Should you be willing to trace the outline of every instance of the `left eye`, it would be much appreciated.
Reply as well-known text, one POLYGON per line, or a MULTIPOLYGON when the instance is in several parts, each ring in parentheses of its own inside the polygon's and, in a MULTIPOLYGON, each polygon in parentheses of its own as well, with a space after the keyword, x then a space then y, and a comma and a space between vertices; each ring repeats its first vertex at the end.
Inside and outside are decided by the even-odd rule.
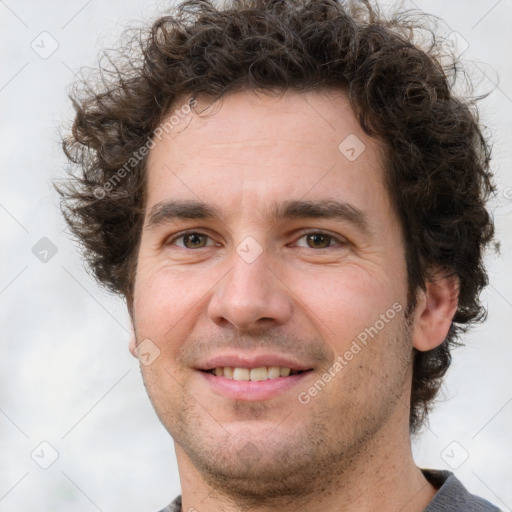
POLYGON ((312 232, 302 236, 297 240, 296 244, 302 247, 306 247, 320 249, 327 248, 333 245, 331 242, 336 242, 339 244, 343 245, 343 241, 332 236, 321 232, 312 232), (298 242, 303 239, 305 239, 307 245, 300 245, 298 242))
POLYGON ((208 246, 207 242, 210 238, 208 236, 202 233, 196 232, 188 232, 190 233, 185 233, 177 237, 170 241, 170 243, 186 249, 198 249, 208 246), (179 240, 183 240, 182 245, 175 242, 179 240))

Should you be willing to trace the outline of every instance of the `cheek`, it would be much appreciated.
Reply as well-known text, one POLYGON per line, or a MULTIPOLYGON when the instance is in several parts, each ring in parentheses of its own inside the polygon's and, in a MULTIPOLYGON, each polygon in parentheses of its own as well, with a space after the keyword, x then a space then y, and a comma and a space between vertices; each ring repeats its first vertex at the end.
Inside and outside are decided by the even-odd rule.
POLYGON ((163 267, 149 270, 149 264, 146 271, 138 272, 134 295, 134 311, 138 339, 149 338, 162 348, 168 348, 171 339, 179 339, 185 330, 190 327, 190 322, 194 321, 195 308, 208 289, 200 273, 188 272, 184 273, 163 267))
MULTIPOLYGON (((353 428, 345 422, 347 417, 358 417, 363 414, 370 418, 379 412, 390 390, 400 393, 408 361, 407 340, 402 331, 404 304, 404 291, 383 272, 370 273, 365 269, 348 266, 335 272, 331 271, 324 275, 318 274, 313 278, 304 274, 296 277, 293 290, 301 290, 299 303, 305 304, 302 309, 334 355, 333 361, 319 372, 319 379, 328 378, 328 383, 324 388, 315 384, 310 388, 302 390, 327 410, 341 412, 337 421, 346 428, 353 428)), ((393 396, 388 400, 393 403, 393 396)))
MULTIPOLYGON (((299 273, 293 277, 293 291, 297 296, 299 306, 309 318, 337 354, 342 353, 351 342, 355 338, 366 329, 379 322, 380 316, 388 314, 387 320, 397 315, 392 306, 397 303, 401 306, 394 306, 399 309, 404 306, 403 302, 404 291, 395 284, 391 283, 386 275, 381 271, 371 272, 366 268, 355 265, 347 265, 342 268, 330 269, 313 274, 299 273)), ((386 328, 391 322, 386 322, 386 328)))

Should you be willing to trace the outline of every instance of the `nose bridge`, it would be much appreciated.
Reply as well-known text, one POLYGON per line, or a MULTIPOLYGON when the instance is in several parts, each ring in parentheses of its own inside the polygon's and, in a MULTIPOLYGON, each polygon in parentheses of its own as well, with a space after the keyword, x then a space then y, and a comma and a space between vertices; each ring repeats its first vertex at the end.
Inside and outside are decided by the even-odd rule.
POLYGON ((214 290, 209 306, 209 317, 217 323, 229 323, 240 329, 246 329, 261 323, 273 321, 280 324, 286 322, 291 313, 290 298, 286 292, 286 287, 282 286, 272 269, 273 263, 268 253, 252 238, 248 237, 237 246, 233 255, 231 269, 214 290))
POLYGON ((229 287, 228 292, 237 295, 239 300, 248 295, 246 292, 251 291, 250 296, 256 299, 264 299, 270 292, 269 288, 274 285, 271 281, 273 276, 269 266, 270 260, 268 253, 261 250, 259 255, 249 242, 244 241, 236 248, 236 255, 233 255, 233 267, 228 278, 229 287))

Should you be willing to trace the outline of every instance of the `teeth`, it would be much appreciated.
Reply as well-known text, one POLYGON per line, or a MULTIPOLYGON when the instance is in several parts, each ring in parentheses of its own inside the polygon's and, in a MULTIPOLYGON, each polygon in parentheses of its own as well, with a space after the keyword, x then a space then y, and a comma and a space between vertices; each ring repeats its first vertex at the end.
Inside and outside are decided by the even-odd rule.
POLYGON ((280 376, 283 377, 289 376, 291 371, 290 368, 280 368, 280 376))
POLYGON ((223 377, 239 381, 261 381, 269 379, 274 379, 280 377, 286 377, 292 374, 299 373, 296 371, 292 372, 290 368, 282 367, 273 366, 269 367, 248 368, 236 367, 217 367, 209 371, 217 376, 223 377))
POLYGON ((243 380, 245 381, 250 380, 250 372, 248 368, 234 368, 233 376, 234 380, 240 381, 243 380))
POLYGON ((267 380, 268 378, 268 372, 266 367, 261 367, 257 368, 254 368, 250 370, 250 380, 253 381, 258 381, 267 380))
POLYGON ((271 379, 278 378, 280 375, 280 368, 276 366, 273 366, 268 368, 268 378, 271 379))

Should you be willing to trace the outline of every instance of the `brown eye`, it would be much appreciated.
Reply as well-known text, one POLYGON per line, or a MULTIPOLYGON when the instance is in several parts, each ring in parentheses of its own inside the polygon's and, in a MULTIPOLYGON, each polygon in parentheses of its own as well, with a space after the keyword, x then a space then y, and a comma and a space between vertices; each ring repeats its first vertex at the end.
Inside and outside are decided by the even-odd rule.
POLYGON ((207 237, 205 235, 194 233, 186 235, 183 238, 185 247, 193 249, 197 248, 201 248, 205 246, 207 237))
POLYGON ((312 231, 304 233, 300 238, 298 238, 294 245, 304 248, 314 249, 343 248, 348 245, 348 241, 343 237, 336 237, 327 233, 321 232, 310 232, 312 231))
POLYGON ((321 233, 312 234, 306 235, 306 239, 309 247, 314 248, 324 248, 329 247, 332 237, 321 233))
POLYGON ((207 235, 201 233, 195 232, 189 232, 176 237, 168 244, 172 245, 176 245, 183 248, 188 249, 198 249, 203 248, 212 244, 208 244, 209 238, 207 235))

